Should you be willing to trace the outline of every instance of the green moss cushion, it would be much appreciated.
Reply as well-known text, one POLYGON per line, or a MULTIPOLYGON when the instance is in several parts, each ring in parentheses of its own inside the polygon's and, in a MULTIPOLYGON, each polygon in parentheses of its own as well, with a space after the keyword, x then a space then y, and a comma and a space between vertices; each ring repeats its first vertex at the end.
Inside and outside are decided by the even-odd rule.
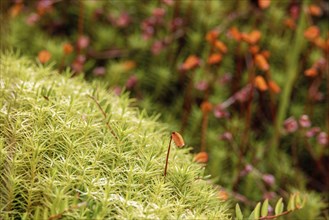
POLYGON ((188 152, 188 148, 178 149, 172 146, 167 177, 163 176, 167 147, 170 135, 169 129, 156 121, 156 117, 150 117, 131 106, 132 102, 125 95, 118 97, 95 85, 86 84, 83 80, 60 75, 49 67, 39 65, 11 53, 1 54, 0 101, 0 168, 1 172, 0 189, 0 219, 8 219, 20 217, 49 219, 98 219, 111 218, 120 219, 124 218, 133 219, 216 219, 229 219, 227 206, 216 197, 217 193, 209 184, 202 180, 203 168, 193 162, 188 152))

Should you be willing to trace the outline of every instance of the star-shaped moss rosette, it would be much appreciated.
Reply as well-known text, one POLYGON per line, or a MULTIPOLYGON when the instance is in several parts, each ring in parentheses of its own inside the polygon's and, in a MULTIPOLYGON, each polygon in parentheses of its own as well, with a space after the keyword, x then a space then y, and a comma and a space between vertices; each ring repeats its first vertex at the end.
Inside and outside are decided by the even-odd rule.
MULTIPOLYGON (((157 122, 155 117, 146 116, 145 112, 132 107, 127 95, 116 96, 95 85, 91 86, 78 77, 72 78, 70 72, 59 74, 54 71, 46 64, 36 64, 16 54, 3 53, 0 62, 1 71, 0 84, 0 167, 1 172, 0 191, 0 219, 24 218, 55 219, 65 218, 82 219, 179 219, 183 218, 194 219, 226 219, 230 218, 227 205, 217 197, 216 190, 204 180, 197 178, 204 174, 201 166, 193 162, 188 148, 172 149, 170 164, 170 174, 163 182, 163 168, 167 143, 166 126, 157 122)), ((173 139, 179 147, 181 145, 174 134, 173 139)))

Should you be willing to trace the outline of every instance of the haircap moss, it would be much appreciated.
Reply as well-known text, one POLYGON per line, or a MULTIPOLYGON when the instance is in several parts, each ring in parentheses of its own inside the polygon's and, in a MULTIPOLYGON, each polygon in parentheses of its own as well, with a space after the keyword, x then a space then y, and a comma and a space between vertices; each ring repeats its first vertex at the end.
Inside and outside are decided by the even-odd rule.
POLYGON ((215 189, 205 181, 197 178, 203 175, 202 167, 193 162, 188 148, 173 149, 172 155, 175 159, 171 163, 172 170, 166 181, 163 181, 163 167, 167 136, 166 126, 157 122, 155 116, 146 116, 145 112, 129 106, 131 101, 125 94, 120 97, 110 94, 104 89, 91 85, 78 78, 69 78, 70 72, 60 75, 47 65, 38 65, 17 54, 8 52, 1 54, 0 101, 0 168, 1 172, 0 191, 0 219, 27 218, 54 219, 64 217, 79 219, 130 219, 134 218, 147 219, 175 219, 179 218, 198 219, 230 219, 227 203, 218 199, 215 189))

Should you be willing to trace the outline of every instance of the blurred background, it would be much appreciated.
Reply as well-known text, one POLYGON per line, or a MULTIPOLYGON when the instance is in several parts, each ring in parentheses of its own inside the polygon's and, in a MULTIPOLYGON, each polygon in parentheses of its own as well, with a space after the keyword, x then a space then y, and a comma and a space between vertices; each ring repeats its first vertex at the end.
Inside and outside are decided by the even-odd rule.
POLYGON ((195 161, 204 164, 206 174, 210 174, 209 181, 218 187, 218 197, 240 204, 247 212, 253 209, 257 202, 266 199, 274 202, 280 197, 288 198, 291 193, 299 192, 307 194, 307 204, 305 208, 290 215, 289 219, 328 219, 329 165, 328 131, 329 127, 328 99, 329 43, 329 2, 324 0, 183 0, 179 1, 169 0, 138 1, 122 0, 1 0, 1 50, 13 50, 31 58, 41 65, 52 65, 61 75, 70 71, 71 77, 80 77, 93 84, 104 87, 115 94, 129 93, 135 107, 145 109, 149 115, 157 114, 159 118, 171 130, 180 131, 195 157, 195 161))

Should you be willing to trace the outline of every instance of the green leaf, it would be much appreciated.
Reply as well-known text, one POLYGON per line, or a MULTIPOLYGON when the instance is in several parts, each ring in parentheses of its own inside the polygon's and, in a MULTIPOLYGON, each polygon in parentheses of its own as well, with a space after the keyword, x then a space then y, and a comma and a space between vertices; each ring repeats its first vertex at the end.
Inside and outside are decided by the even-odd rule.
POLYGON ((301 206, 301 208, 304 207, 305 204, 307 200, 305 195, 304 194, 301 206))
POLYGON ((105 113, 109 113, 111 109, 111 104, 108 104, 105 110, 105 113))
POLYGON ((238 203, 237 203, 235 208, 236 214, 236 218, 239 220, 243 220, 243 215, 240 208, 238 203))
POLYGON ((282 213, 284 208, 284 205, 282 201, 282 198, 280 198, 276 204, 275 209, 275 215, 278 215, 282 213))
POLYGON ((255 220, 256 219, 255 215, 255 211, 254 209, 248 218, 248 220, 255 220))
POLYGON ((258 202, 258 203, 253 211, 254 215, 254 218, 252 219, 258 219, 260 216, 260 212, 261 202, 258 202))
POLYGON ((294 194, 290 196, 288 203, 287 209, 288 211, 296 209, 295 208, 295 200, 296 194, 294 194))
POLYGON ((296 193, 295 200, 295 205, 297 209, 300 209, 302 206, 302 201, 300 197, 300 194, 298 193, 296 193))
POLYGON ((100 106, 104 106, 104 104, 108 101, 106 99, 102 100, 99 104, 100 106))
POLYGON ((263 217, 267 216, 268 212, 268 199, 266 199, 263 204, 261 210, 261 217, 263 217))

